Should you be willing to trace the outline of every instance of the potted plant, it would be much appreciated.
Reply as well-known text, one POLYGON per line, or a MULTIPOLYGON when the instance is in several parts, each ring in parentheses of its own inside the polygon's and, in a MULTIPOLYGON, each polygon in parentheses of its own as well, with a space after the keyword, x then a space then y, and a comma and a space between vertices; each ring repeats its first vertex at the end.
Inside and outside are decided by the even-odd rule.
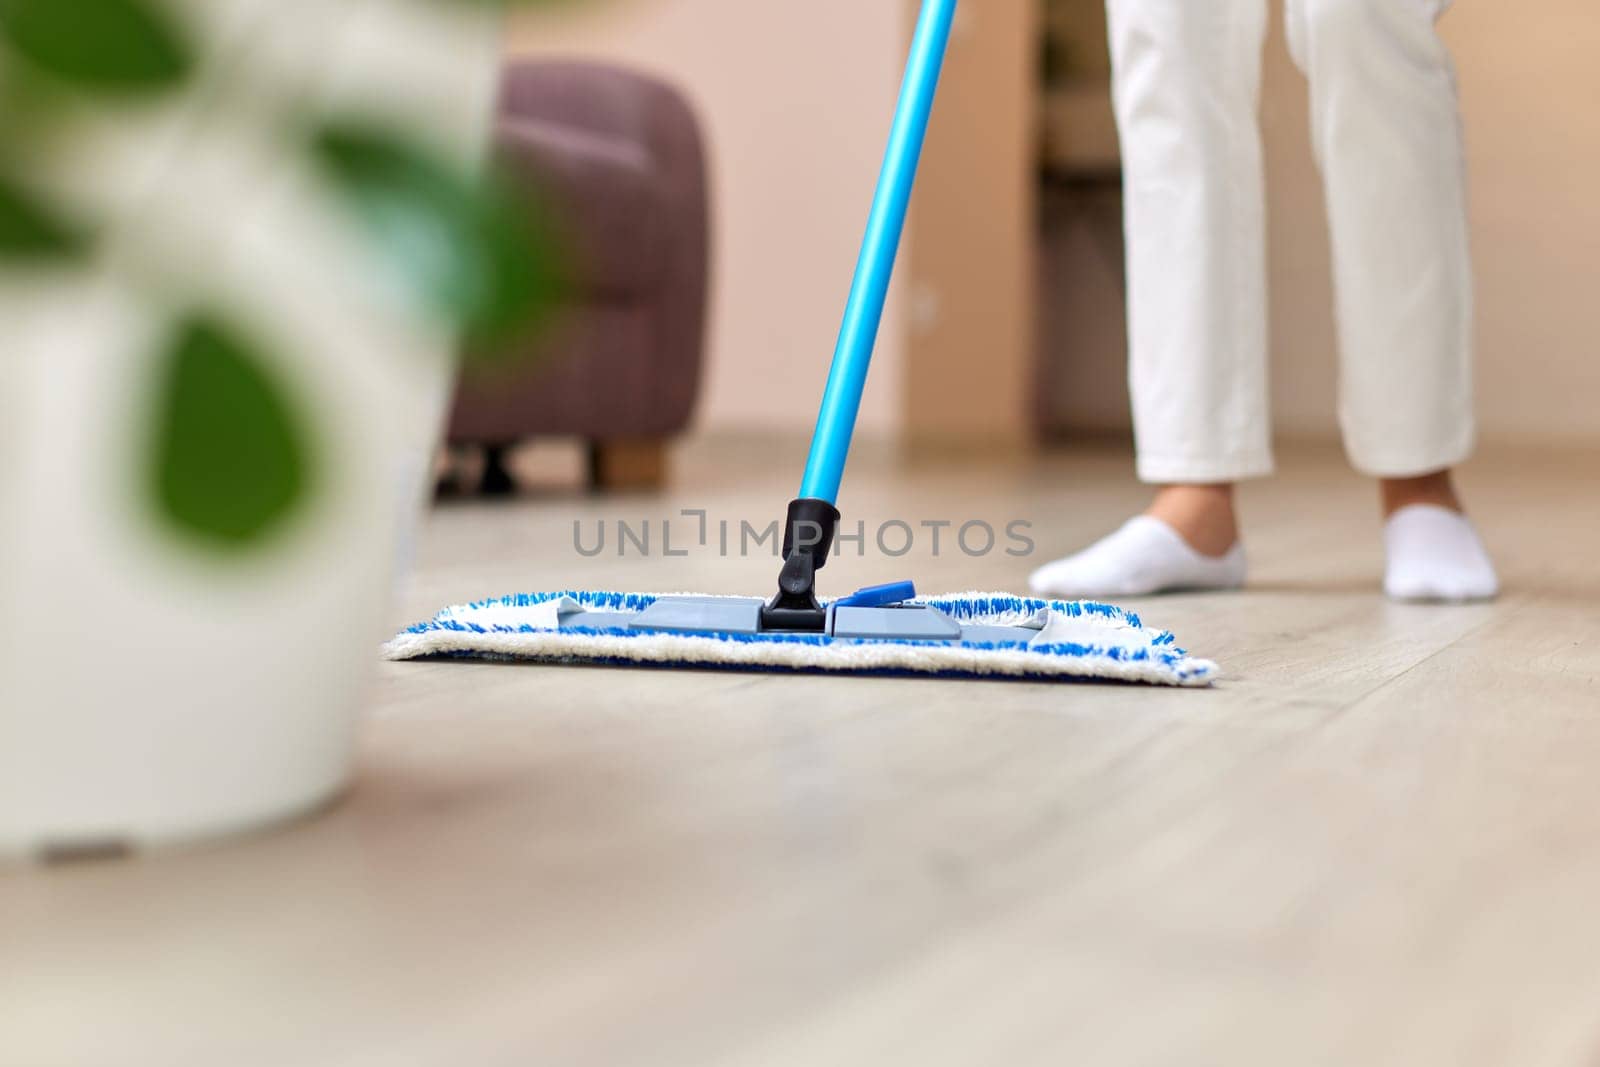
POLYGON ((322 805, 347 781, 354 716, 385 627, 398 554, 419 514, 459 333, 510 330, 536 308, 549 276, 535 232, 513 201, 470 177, 487 141, 499 65, 498 14, 487 4, 455 0, 0 0, 0 554, 0 856, 137 848, 259 825, 322 805))

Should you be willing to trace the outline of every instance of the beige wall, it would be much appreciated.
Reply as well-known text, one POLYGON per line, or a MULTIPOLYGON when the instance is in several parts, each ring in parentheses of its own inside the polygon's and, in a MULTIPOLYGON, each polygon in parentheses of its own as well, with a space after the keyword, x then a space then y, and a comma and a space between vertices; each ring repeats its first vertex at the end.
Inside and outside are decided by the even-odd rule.
MULTIPOLYGON (((1480 408, 1485 439, 1600 438, 1600 194, 1600 11, 1596 0, 1543 0, 1539 4, 1459 3, 1441 25, 1458 61, 1467 131, 1478 290, 1480 408)), ((1287 58, 1280 27, 1269 49, 1265 111, 1272 218, 1274 389, 1279 427, 1295 432, 1332 433, 1335 356, 1327 246, 1320 187, 1310 153, 1304 81, 1287 58)))
POLYGON ((919 181, 908 255, 913 298, 912 330, 905 382, 906 432, 915 443, 964 447, 1018 447, 1031 438, 1037 224, 1036 112, 1039 98, 1037 64, 1039 12, 1037 0, 985 0, 961 6, 919 181))
MULTIPOLYGON (((716 269, 707 390, 699 420, 701 427, 810 431, 829 364, 897 93, 909 30, 901 5, 850 0, 810 0, 801 5, 732 0, 613 0, 566 11, 521 14, 513 32, 513 51, 611 57, 666 75, 691 95, 708 127, 715 183, 716 269)), ((898 287, 889 307, 861 422, 864 432, 893 432, 900 424, 907 322, 898 287)))

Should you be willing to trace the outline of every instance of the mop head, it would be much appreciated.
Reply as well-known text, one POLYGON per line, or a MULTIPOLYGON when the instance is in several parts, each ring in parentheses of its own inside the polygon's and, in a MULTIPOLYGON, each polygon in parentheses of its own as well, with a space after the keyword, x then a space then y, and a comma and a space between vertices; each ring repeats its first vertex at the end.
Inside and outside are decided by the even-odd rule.
MULTIPOLYGON (((1107 604, 1040 600, 981 593, 915 598, 905 606, 932 608, 960 625, 959 641, 842 638, 820 634, 717 632, 679 633, 629 627, 627 619, 667 599, 665 595, 606 592, 564 592, 518 595, 454 607, 399 634, 383 648, 387 659, 456 658, 543 663, 737 669, 782 672, 920 675, 950 678, 1005 678, 1044 681, 1098 680, 1186 687, 1206 687, 1220 675, 1216 663, 1188 655, 1169 632, 1144 627, 1138 616, 1107 604)), ((740 598, 696 598, 714 605, 748 603, 740 598)))

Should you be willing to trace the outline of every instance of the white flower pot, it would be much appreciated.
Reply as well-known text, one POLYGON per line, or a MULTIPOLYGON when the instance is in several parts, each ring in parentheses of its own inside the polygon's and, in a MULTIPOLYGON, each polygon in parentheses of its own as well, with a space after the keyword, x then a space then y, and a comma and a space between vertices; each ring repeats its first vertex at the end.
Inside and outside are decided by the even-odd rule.
MULTIPOLYGON (((450 337, 384 283, 372 254, 301 161, 246 109, 234 114, 198 92, 152 109, 97 121, 60 153, 55 186, 113 218, 103 270, 50 276, 0 272, 0 596, 0 857, 148 846, 252 828, 315 808, 337 793, 349 777, 354 719, 386 627, 399 552, 417 517, 450 379, 450 337), (308 434, 315 473, 304 503, 271 537, 240 552, 202 543, 165 524, 150 501, 149 444, 166 332, 174 318, 196 303, 222 309, 249 329, 308 434), (154 248, 163 266, 141 264, 154 248)), ((498 28, 481 6, 405 0, 326 0, 288 5, 272 0, 185 0, 214 62, 258 101, 277 91, 313 106, 395 122, 468 161, 486 141, 498 69, 498 28)))

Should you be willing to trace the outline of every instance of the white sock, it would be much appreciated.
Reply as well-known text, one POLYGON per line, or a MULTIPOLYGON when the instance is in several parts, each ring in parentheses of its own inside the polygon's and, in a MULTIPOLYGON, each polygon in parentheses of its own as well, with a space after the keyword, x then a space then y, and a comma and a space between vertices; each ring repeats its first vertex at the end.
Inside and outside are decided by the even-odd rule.
POLYGON ((1472 523, 1463 515, 1437 505, 1410 505, 1392 514, 1384 528, 1387 559, 1385 590, 1391 598, 1404 601, 1455 602, 1492 599, 1500 589, 1494 566, 1472 523))
POLYGON ((1172 527, 1160 520, 1143 514, 1130 520, 1119 530, 1077 554, 1041 567, 1029 579, 1034 594, 1070 599, 1133 596, 1188 590, 1236 589, 1243 584, 1247 565, 1242 545, 1237 543, 1224 557, 1207 557, 1190 546, 1172 527))

